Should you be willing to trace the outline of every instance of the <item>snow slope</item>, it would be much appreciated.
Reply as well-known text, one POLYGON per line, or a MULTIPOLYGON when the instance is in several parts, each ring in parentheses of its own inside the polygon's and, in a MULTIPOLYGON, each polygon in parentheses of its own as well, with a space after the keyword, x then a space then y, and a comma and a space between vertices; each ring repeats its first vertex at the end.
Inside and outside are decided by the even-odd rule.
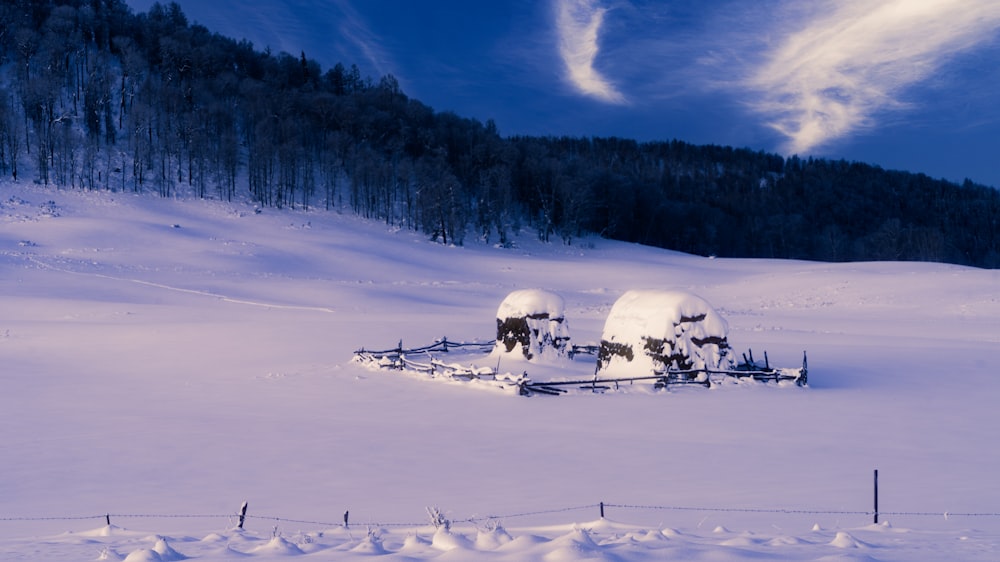
POLYGON ((786 261, 709 259, 595 239, 576 246, 543 245, 524 234, 515 249, 440 246, 417 234, 335 213, 264 209, 238 204, 115 193, 50 190, 2 183, 0 190, 0 441, 0 560, 206 560, 364 559, 381 553, 394 560, 941 560, 995 560, 1000 554, 1000 488, 992 481, 999 467, 996 364, 1000 343, 1000 272, 937 264, 903 263, 830 264, 786 261), (673 390, 526 398, 365 369, 350 361, 354 349, 426 344, 444 335, 453 340, 493 339, 497 307, 511 290, 542 287, 563 296, 574 343, 597 343, 612 303, 628 289, 681 289, 701 295, 726 318, 732 348, 768 354, 772 365, 797 366, 805 349, 810 362, 809 388, 756 384, 673 390), (872 470, 879 469, 881 524, 872 525, 872 470), (427 508, 439 507, 452 529, 434 531, 427 508), (241 502, 250 504, 244 531, 234 530, 241 502))

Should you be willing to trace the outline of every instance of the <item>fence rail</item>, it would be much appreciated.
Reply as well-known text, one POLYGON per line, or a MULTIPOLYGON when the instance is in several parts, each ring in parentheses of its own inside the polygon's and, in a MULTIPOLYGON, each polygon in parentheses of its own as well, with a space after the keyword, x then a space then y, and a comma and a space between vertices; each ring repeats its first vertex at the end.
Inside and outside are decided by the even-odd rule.
MULTIPOLYGON (((446 337, 429 345, 405 349, 401 339, 395 348, 379 350, 358 349, 354 353, 354 360, 373 368, 417 373, 454 380, 469 381, 473 380, 502 389, 516 389, 518 394, 526 396, 537 395, 559 396, 568 392, 571 387, 598 392, 609 390, 620 390, 622 386, 638 382, 652 382, 657 390, 677 385, 698 385, 709 387, 729 379, 751 379, 763 382, 793 382, 798 386, 806 386, 808 382, 808 361, 804 352, 801 368, 771 368, 766 352, 763 365, 756 362, 751 351, 743 356, 743 362, 730 369, 684 369, 670 368, 630 377, 600 378, 596 370, 592 378, 576 380, 534 381, 529 378, 527 370, 520 375, 501 374, 498 368, 450 363, 442 359, 454 350, 471 350, 483 353, 491 351, 497 341, 462 343, 449 341, 446 337)), ((572 345, 568 355, 599 355, 599 347, 592 345, 582 346, 572 345)))

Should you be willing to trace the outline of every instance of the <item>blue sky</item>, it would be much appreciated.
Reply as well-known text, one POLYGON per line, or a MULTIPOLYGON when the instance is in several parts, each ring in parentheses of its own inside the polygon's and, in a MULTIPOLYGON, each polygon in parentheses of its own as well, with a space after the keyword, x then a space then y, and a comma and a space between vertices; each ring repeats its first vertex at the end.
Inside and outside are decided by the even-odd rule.
MULTIPOLYGON (((395 75, 406 93, 435 108, 482 120, 495 119, 501 134, 607 136, 726 145, 780 153, 862 161, 961 182, 965 177, 1000 188, 1000 0, 849 0, 801 2, 793 0, 518 0, 485 2, 459 0, 177 0, 190 19, 230 37, 249 39, 257 48, 305 54, 328 68, 337 62, 358 65, 365 76, 395 75)), ((147 10, 153 1, 128 0, 135 10, 147 10)))

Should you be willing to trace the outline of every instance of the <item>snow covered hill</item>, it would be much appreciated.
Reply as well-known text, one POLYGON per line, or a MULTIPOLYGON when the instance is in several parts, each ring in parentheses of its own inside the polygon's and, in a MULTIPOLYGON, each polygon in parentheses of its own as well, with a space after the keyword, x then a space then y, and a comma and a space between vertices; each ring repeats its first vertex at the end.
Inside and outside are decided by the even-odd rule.
POLYGON ((432 244, 417 234, 335 213, 264 209, 202 200, 46 189, 0 184, 0 444, 0 560, 207 560, 362 559, 376 553, 400 560, 753 560, 995 560, 1000 554, 1000 490, 991 482, 1000 465, 994 434, 1000 422, 996 360, 1000 345, 1000 272, 924 263, 826 263, 709 259, 595 239, 572 246, 542 244, 523 234, 516 249, 432 244), (354 349, 427 344, 438 338, 492 340, 497 307, 511 290, 540 287, 563 296, 574 343, 598 343, 611 305, 629 289, 681 289, 702 296, 725 317, 734 351, 767 352, 773 365, 795 366, 809 353, 809 387, 749 384, 620 393, 522 397, 363 368, 351 361, 354 349), (881 524, 872 525, 872 469, 879 469, 881 524), (431 527, 428 506, 452 522, 449 530, 431 527), (237 531, 235 513, 244 500, 249 506, 245 528, 237 531))

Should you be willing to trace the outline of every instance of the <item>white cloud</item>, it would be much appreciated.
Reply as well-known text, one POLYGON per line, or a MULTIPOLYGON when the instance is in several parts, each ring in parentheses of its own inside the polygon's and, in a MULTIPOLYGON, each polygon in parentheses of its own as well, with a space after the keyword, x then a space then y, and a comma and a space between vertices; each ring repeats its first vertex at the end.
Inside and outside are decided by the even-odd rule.
POLYGON ((355 9, 348 0, 335 0, 334 4, 339 8, 340 14, 338 30, 340 36, 347 40, 348 44, 366 60, 379 76, 390 74, 391 68, 395 66, 378 36, 370 30, 364 18, 355 9))
POLYGON ((776 47, 767 54, 765 63, 753 71, 747 85, 763 95, 754 107, 770 119, 770 125, 788 138, 786 153, 804 153, 817 146, 871 126, 879 112, 907 107, 899 98, 904 89, 928 78, 956 55, 995 37, 1000 24, 1000 2, 978 0, 841 0, 824 4, 825 12, 811 14, 806 24, 776 42, 776 47))
POLYGON ((620 104, 627 102, 625 96, 610 82, 594 68, 594 62, 599 50, 598 37, 607 9, 596 6, 594 0, 556 0, 556 26, 559 42, 559 52, 565 67, 567 78, 574 88, 583 94, 609 103, 620 104))

